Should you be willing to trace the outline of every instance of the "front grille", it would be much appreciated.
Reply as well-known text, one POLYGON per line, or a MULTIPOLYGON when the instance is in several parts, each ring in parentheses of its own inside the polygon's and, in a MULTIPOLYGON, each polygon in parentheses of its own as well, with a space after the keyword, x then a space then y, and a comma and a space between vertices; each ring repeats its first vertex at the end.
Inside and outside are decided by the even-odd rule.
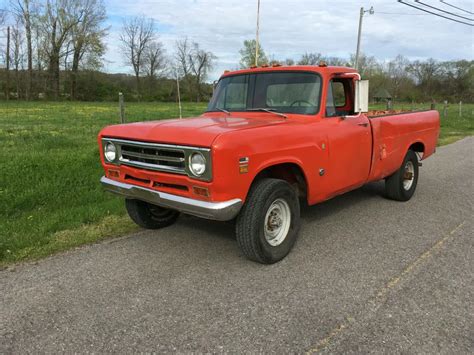
POLYGON ((103 156, 105 163, 119 166, 124 165, 146 170, 159 171, 176 174, 185 175, 191 178, 204 181, 212 181, 212 155, 211 149, 200 147, 173 145, 169 144, 153 143, 111 138, 102 138, 103 156), (207 162, 205 173, 201 176, 195 176, 190 169, 188 164, 191 157, 196 153, 202 154, 207 162), (108 143, 112 143, 116 148, 116 154, 113 161, 106 160, 105 151, 108 143))
POLYGON ((185 174, 185 154, 183 150, 170 146, 137 142, 119 142, 120 160, 121 164, 152 170, 164 171, 185 174))

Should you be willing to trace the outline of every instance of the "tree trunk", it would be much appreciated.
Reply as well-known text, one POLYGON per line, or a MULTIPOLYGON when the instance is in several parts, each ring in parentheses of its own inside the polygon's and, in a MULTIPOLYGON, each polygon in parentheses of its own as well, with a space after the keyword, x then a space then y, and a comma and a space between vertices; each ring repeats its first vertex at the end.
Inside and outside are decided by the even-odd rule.
POLYGON ((58 100, 60 95, 60 89, 59 91, 60 85, 60 63, 59 54, 55 50, 54 54, 51 55, 50 60, 49 66, 50 82, 50 92, 52 93, 53 97, 54 100, 58 100))
POLYGON ((80 54, 81 50, 77 47, 74 51, 72 67, 71 72, 71 100, 76 100, 77 94, 77 76, 79 68, 80 54))
POLYGON ((197 75, 196 78, 196 94, 197 92, 196 98, 196 102, 199 103, 202 96, 201 93, 201 79, 200 75, 197 75))
POLYGON ((6 95, 6 99, 8 102, 10 95, 10 27, 8 27, 7 30, 7 39, 6 58, 6 92, 5 90, 6 95))
POLYGON ((16 85, 17 99, 19 99, 21 98, 20 91, 21 90, 20 87, 19 69, 19 68, 18 64, 17 66, 16 64, 15 71, 15 77, 16 85))
POLYGON ((25 19, 25 28, 27 43, 27 52, 28 70, 28 74, 26 92, 26 100, 30 100, 32 95, 33 79, 33 52, 32 45, 31 22, 29 6, 26 10, 24 17, 25 19))
POLYGON ((138 99, 140 102, 141 97, 140 92, 140 78, 139 74, 136 74, 136 87, 138 99))

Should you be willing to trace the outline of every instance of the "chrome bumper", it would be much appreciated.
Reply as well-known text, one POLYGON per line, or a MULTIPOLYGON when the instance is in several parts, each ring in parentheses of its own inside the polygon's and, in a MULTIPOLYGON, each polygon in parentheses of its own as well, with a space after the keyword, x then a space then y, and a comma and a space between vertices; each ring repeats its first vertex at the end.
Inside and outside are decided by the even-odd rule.
POLYGON ((179 211, 188 214, 207 219, 222 221, 227 221, 231 220, 237 216, 242 206, 242 200, 238 199, 215 203, 197 200, 170 194, 156 191, 146 188, 120 182, 104 177, 100 180, 106 191, 119 195, 129 199, 135 199, 145 201, 163 207, 179 211))

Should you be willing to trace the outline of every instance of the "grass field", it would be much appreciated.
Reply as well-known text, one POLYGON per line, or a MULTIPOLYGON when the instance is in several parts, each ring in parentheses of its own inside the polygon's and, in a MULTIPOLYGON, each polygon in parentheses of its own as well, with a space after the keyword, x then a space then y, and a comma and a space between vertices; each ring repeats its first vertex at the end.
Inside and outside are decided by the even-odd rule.
MULTIPOLYGON (((95 242, 107 237, 121 235, 137 228, 126 218, 122 200, 104 193, 98 181, 102 174, 96 138, 102 126, 118 123, 118 109, 116 103, 20 103, 12 102, 0 102, 0 139, 2 146, 0 153, 0 265, 41 257, 87 243, 95 242)), ((449 109, 448 117, 442 120, 441 144, 450 143, 465 136, 474 134, 474 105, 464 105, 464 117, 458 117, 457 107, 453 105, 449 109)), ((176 104, 160 103, 132 103, 127 105, 127 122, 178 117, 178 110, 176 104)), ((205 110, 206 105, 185 103, 183 107, 185 116, 198 115, 205 110)))

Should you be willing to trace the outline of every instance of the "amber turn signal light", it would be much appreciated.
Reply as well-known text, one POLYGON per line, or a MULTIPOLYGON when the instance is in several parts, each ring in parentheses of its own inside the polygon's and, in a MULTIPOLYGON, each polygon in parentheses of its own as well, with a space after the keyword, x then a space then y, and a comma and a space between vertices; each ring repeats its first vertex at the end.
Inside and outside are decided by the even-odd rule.
POLYGON ((108 176, 109 178, 113 178, 117 179, 121 176, 120 175, 119 171, 115 170, 108 170, 108 176))
POLYGON ((209 198, 210 194, 209 195, 209 190, 206 188, 195 186, 193 186, 193 191, 195 195, 207 198, 209 198))

